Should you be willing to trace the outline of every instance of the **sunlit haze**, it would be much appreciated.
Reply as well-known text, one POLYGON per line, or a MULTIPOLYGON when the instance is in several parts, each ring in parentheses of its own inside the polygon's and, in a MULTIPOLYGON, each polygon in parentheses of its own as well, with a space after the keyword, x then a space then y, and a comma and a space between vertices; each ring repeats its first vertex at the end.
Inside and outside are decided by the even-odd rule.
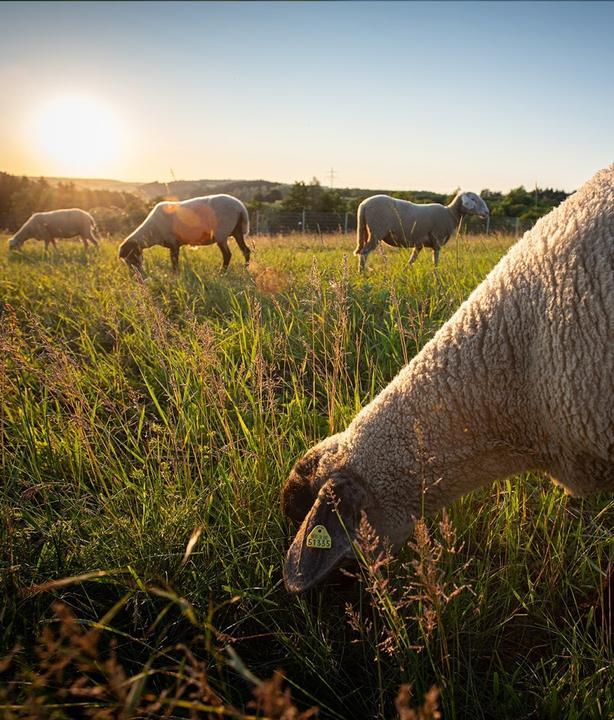
POLYGON ((55 175, 95 175, 111 171, 123 147, 125 139, 114 113, 98 99, 84 96, 57 96, 47 103, 42 105, 32 119, 32 137, 41 155, 41 160, 52 164, 55 175))
POLYGON ((582 2, 512 3, 394 3, 344 2, 321 3, 1 3, 0 80, 3 96, 0 118, 0 171, 27 175, 107 177, 142 181, 208 178, 261 178, 285 182, 317 177, 326 185, 446 191, 459 187, 476 191, 487 187, 504 191, 519 184, 549 186, 572 190, 614 158, 614 41, 614 4, 582 2))

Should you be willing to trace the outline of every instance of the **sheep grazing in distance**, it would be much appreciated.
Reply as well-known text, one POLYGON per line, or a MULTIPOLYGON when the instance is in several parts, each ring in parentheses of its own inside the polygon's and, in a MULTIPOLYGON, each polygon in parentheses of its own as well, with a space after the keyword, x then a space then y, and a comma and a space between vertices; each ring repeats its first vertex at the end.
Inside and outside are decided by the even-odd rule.
POLYGON ((173 271, 178 271, 180 249, 183 245, 202 246, 217 243, 223 255, 223 270, 227 269, 231 256, 228 246, 228 237, 232 235, 235 239, 245 258, 246 266, 250 262, 250 251, 245 242, 244 237, 249 231, 249 219, 247 209, 241 201, 230 195, 220 194, 193 198, 180 202, 160 202, 151 211, 144 221, 124 240, 119 249, 119 256, 133 269, 142 274, 143 249, 156 245, 160 245, 169 249, 173 271))
POLYGON ((435 267, 438 263, 440 251, 458 227, 463 217, 472 214, 484 218, 488 216, 489 212, 487 205, 479 195, 471 192, 459 192, 451 203, 446 206, 438 203, 418 204, 384 195, 371 196, 360 203, 357 212, 357 246, 354 252, 359 258, 359 272, 364 270, 368 254, 376 248, 380 241, 396 247, 413 248, 409 263, 413 265, 422 247, 432 248, 435 267))
POLYGON ((95 233, 96 225, 92 216, 86 211, 76 208, 61 209, 45 212, 34 213, 10 239, 8 245, 9 249, 16 250, 20 248, 26 240, 32 238, 44 241, 46 251, 50 243, 57 250, 56 238, 68 238, 77 236, 81 237, 85 250, 88 246, 88 241, 97 246, 98 238, 95 233))
POLYGON ((614 488, 614 163, 542 219, 517 242, 435 336, 371 403, 358 414, 347 429, 322 441, 297 462, 283 488, 282 509, 287 518, 300 526, 287 554, 283 571, 288 591, 301 592, 321 581, 334 567, 353 557, 352 546, 362 512, 379 537, 397 552, 409 536, 416 517, 431 514, 474 489, 510 475, 530 470, 546 472, 570 494, 581 496, 614 488), (313 535, 315 526, 324 526, 330 538, 330 548, 314 547, 313 535))

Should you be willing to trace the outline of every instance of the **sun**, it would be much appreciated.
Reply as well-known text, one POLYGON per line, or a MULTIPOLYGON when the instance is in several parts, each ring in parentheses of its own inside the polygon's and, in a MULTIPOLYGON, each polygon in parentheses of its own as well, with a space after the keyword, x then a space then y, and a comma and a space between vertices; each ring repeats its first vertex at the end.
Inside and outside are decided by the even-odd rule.
POLYGON ((121 149, 122 132, 118 118, 112 110, 99 99, 87 96, 65 96, 53 98, 37 112, 33 131, 39 148, 53 164, 55 175, 77 175, 81 174, 98 175, 111 168, 121 149))

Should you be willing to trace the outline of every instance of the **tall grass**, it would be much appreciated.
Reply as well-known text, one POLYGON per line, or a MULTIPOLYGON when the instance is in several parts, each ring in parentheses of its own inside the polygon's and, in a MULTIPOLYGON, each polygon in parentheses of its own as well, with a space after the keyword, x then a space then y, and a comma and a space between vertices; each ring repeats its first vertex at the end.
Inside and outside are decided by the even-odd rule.
MULTIPOLYGON (((398 687, 411 683, 418 698, 437 684, 444 718, 603 718, 613 711, 612 639, 604 616, 608 599, 601 587, 612 549, 613 501, 604 496, 584 501, 571 500, 542 478, 529 475, 500 482, 455 503, 448 512, 419 525, 414 538, 397 561, 371 555, 366 531, 361 579, 290 598, 283 589, 280 570, 288 534, 279 510, 279 491, 294 461, 315 441, 341 429, 432 336, 508 248, 511 238, 468 238, 444 248, 438 273, 425 255, 410 269, 403 251, 376 252, 364 277, 356 274, 351 240, 327 237, 257 238, 251 272, 240 267, 236 251, 228 274, 220 275, 216 249, 183 252, 181 274, 173 277, 166 252, 153 248, 144 256, 149 279, 137 284, 117 260, 115 242, 89 254, 67 241, 47 256, 33 241, 11 257, 0 238, 0 382, 1 646, 7 654, 18 640, 22 648, 4 672, 15 681, 5 703, 18 707, 28 693, 22 669, 43 672, 33 644, 45 628, 57 627, 52 605, 60 599, 83 626, 99 623, 118 641, 114 653, 137 677, 148 677, 161 653, 181 666, 187 656, 173 649, 185 645, 206 668, 216 699, 242 709, 252 697, 242 667, 263 678, 282 668, 299 707, 318 705, 323 718, 393 717, 398 687), (58 585, 50 581, 86 575, 58 585)), ((164 674, 157 674, 148 693, 165 692, 164 674)))

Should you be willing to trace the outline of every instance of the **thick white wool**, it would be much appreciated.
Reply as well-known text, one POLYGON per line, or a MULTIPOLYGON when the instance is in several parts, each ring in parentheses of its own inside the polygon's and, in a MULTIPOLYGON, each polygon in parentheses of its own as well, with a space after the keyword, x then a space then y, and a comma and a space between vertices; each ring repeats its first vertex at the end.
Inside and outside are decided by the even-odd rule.
POLYGON ((528 470, 543 470, 573 495, 614 490, 614 164, 600 172, 523 236, 415 358, 397 376, 353 421, 344 432, 326 439, 298 462, 284 489, 284 510, 291 519, 304 522, 288 555, 285 572, 288 589, 302 590, 318 581, 329 570, 318 555, 309 566, 312 551, 301 547, 304 538, 324 511, 322 492, 328 488, 343 499, 347 526, 365 510, 376 531, 398 549, 408 537, 415 517, 431 513, 471 490, 499 478, 528 470))

